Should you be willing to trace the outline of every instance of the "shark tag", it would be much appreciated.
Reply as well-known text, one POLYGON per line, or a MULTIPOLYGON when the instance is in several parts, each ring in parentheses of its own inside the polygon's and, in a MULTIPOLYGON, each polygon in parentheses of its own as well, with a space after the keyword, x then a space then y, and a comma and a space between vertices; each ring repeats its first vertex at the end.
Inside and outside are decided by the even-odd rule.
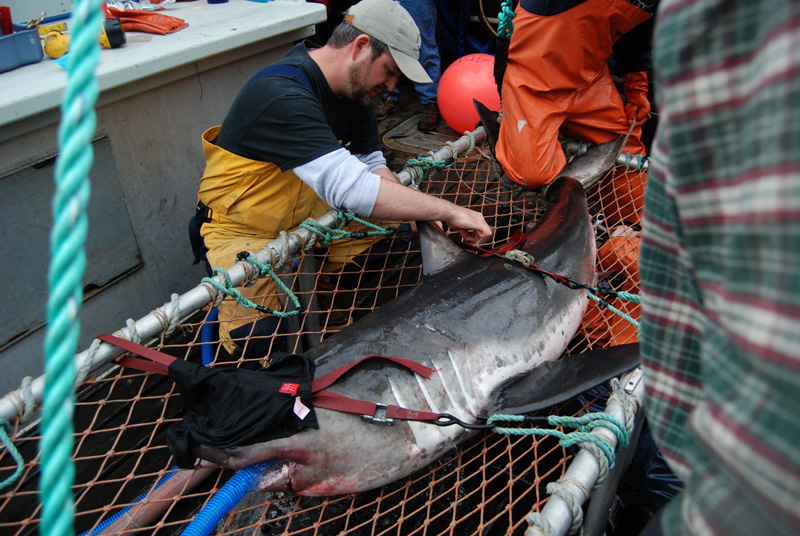
POLYGON ((308 407, 303 404, 299 396, 295 398, 293 412, 301 419, 299 420, 304 420, 310 411, 308 407))

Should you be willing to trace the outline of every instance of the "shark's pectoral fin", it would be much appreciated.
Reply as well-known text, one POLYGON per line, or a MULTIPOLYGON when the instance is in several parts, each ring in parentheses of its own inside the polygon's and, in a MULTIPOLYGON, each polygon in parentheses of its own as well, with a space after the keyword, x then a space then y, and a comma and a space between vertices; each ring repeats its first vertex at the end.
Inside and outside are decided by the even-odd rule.
POLYGON ((527 413, 552 406, 565 401, 608 380, 636 367, 640 363, 639 346, 637 342, 604 349, 593 350, 564 357, 558 360, 544 363, 522 378, 503 387, 495 398, 496 402, 492 411, 509 414, 518 414, 527 413))

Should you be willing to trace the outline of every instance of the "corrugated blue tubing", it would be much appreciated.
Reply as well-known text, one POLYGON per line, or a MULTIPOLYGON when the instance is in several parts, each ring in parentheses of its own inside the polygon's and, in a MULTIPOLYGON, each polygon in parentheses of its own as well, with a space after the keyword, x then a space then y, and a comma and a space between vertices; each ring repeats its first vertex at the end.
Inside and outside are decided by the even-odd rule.
POLYGON ((208 536, 214 530, 221 519, 250 491, 254 488, 258 478, 262 471, 271 465, 274 461, 267 461, 249 467, 239 471, 219 490, 209 502, 194 518, 187 528, 182 532, 182 536, 208 536))
MULTIPOLYGON (((133 504, 123 509, 107 519, 103 521, 90 531, 83 532, 80 536, 95 536, 101 534, 104 529, 108 527, 129 510, 137 503, 142 501, 147 496, 148 492, 139 497, 133 504)), ((173 472, 164 476, 151 490, 151 492, 159 487, 175 475, 179 469, 177 466, 173 468, 173 472)))

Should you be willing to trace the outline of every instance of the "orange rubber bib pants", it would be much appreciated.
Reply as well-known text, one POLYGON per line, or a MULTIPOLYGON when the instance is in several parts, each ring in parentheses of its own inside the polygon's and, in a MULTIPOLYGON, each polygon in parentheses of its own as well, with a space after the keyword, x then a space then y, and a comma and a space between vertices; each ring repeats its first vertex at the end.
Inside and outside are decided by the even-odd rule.
MULTIPOLYGON (((496 150, 498 160, 510 178, 526 188, 535 189, 548 184, 567 163, 558 138, 560 132, 567 137, 595 144, 606 142, 629 133, 630 127, 622 99, 611 78, 607 64, 617 38, 652 16, 624 0, 588 0, 558 15, 540 16, 527 12, 520 4, 517 8, 502 88, 503 118, 496 150)), ((623 175, 615 183, 617 202, 603 208, 607 219, 627 219, 636 223, 643 199, 644 175, 629 179, 623 175)), ((643 155, 646 151, 640 139, 641 128, 633 129, 623 151, 643 155)))

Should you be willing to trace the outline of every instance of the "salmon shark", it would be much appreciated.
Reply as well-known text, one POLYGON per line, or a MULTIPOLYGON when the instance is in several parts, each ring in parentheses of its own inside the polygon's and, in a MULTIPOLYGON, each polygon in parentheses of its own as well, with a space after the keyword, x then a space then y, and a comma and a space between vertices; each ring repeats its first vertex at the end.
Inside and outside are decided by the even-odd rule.
MULTIPOLYGON (((538 365, 559 359, 580 325, 587 303, 586 290, 574 290, 512 260, 480 256, 464 251, 433 225, 419 225, 423 254, 423 278, 411 290, 323 342, 310 353, 319 376, 375 353, 409 359, 434 369, 429 380, 387 361, 364 362, 347 373, 327 390, 358 400, 451 415, 468 424, 479 423, 478 417, 498 409, 498 397, 504 387, 530 374, 538 365)), ((194 455, 236 470, 270 460, 259 478, 258 488, 263 491, 279 491, 311 496, 326 496, 370 490, 404 478, 439 458, 475 432, 459 426, 438 426, 424 422, 396 421, 390 426, 368 422, 356 415, 315 407, 319 429, 307 428, 292 436, 247 446, 224 449, 195 446, 194 455)), ((550 207, 519 249, 532 256, 537 267, 592 286, 595 279, 595 239, 581 183, 565 177, 553 181, 546 194, 550 207)))

